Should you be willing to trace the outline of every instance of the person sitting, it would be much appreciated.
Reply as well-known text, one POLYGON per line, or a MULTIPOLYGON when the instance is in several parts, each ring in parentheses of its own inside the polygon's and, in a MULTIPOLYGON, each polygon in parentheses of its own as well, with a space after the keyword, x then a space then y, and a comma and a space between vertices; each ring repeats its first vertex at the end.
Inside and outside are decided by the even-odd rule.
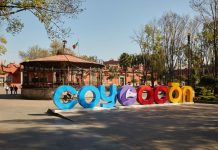
POLYGON ((71 93, 68 91, 64 94, 63 98, 64 100, 64 102, 68 102, 72 97, 71 93))

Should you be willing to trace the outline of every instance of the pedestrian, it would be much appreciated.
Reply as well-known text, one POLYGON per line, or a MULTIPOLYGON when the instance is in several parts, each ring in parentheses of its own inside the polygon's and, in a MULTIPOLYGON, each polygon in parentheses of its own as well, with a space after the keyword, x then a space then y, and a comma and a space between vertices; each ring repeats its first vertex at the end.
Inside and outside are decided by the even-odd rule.
POLYGON ((11 94, 13 94, 13 86, 11 84, 10 89, 11 94))
POLYGON ((15 85, 14 88, 14 94, 17 94, 18 87, 15 85))
POLYGON ((6 90, 6 94, 8 94, 9 89, 8 85, 6 85, 5 90, 6 90))

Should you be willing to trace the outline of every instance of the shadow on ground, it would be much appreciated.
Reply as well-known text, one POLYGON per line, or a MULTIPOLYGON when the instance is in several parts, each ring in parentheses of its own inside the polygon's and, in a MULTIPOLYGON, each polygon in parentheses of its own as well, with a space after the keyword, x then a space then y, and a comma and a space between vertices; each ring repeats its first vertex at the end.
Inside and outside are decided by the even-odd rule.
MULTIPOLYGON (((5 133, 0 132, 0 143, 1 149, 8 150, 18 150, 29 149, 34 150, 43 149, 47 150, 66 149, 81 149, 85 150, 94 149, 121 149, 125 150, 132 149, 182 149, 217 149, 218 129, 217 106, 212 106, 210 107, 200 107, 183 106, 150 108, 136 109, 136 108, 120 110, 93 111, 85 112, 65 113, 64 115, 73 120, 72 122, 59 118, 53 117, 50 118, 25 120, 26 119, 8 120, 4 120, 0 121, 0 124, 13 124, 17 127, 12 131, 5 133), (28 127, 22 127, 22 125, 28 125, 28 127)), ((36 115, 43 115, 43 114, 35 114, 36 115)), ((33 116, 34 114, 28 114, 33 116)))

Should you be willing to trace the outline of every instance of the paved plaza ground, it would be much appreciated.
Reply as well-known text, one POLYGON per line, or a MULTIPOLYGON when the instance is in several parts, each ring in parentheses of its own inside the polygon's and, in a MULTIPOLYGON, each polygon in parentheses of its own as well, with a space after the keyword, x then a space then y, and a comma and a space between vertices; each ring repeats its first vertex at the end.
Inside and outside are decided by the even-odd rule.
POLYGON ((218 149, 218 105, 202 104, 196 104, 154 107, 134 108, 121 109, 117 110, 89 111, 77 111, 69 113, 63 113, 61 114, 71 119, 71 121, 58 117, 50 116, 45 113, 49 108, 54 109, 55 107, 52 101, 44 100, 24 100, 20 98, 20 95, 5 95, 5 94, 2 88, 0 91, 0 150, 54 150, 61 149, 65 150, 70 149, 80 150, 101 149, 116 149, 129 150, 146 149, 183 150, 187 149, 200 150, 209 149, 213 150, 218 149))

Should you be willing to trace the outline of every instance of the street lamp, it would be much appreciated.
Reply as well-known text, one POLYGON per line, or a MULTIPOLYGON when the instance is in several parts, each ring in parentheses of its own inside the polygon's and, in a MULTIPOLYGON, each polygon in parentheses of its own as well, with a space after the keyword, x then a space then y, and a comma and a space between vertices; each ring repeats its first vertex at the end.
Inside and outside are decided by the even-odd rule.
POLYGON ((190 85, 191 81, 190 82, 191 78, 191 53, 190 42, 190 38, 191 34, 189 32, 187 36, 188 40, 188 85, 190 85))

